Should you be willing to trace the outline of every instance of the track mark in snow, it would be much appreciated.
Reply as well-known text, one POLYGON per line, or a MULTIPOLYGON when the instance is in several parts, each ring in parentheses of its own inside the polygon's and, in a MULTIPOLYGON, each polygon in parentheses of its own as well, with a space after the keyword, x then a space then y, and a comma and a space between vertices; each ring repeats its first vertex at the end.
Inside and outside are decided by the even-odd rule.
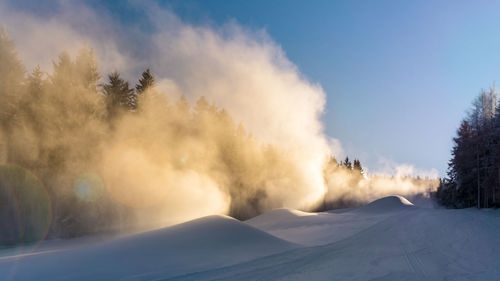
POLYGON ((407 247, 403 247, 404 253, 405 258, 407 263, 411 270, 415 273, 419 280, 429 280, 426 273, 424 269, 424 265, 417 253, 419 251, 412 253, 411 253, 405 248, 407 247))
POLYGON ((20 254, 16 254, 7 256, 0 256, 0 262, 4 260, 8 260, 7 261, 18 259, 23 257, 39 255, 57 252, 61 252, 67 250, 65 249, 57 249, 55 250, 48 250, 33 252, 24 253, 20 254))

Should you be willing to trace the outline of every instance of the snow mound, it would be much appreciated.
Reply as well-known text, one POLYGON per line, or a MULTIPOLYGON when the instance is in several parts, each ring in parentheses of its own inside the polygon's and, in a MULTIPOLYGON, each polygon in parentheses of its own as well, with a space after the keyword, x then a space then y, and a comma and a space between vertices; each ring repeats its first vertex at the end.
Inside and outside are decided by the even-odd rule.
POLYGON ((289 250, 297 247, 297 245, 281 239, 227 216, 209 216, 171 227, 138 234, 88 246, 22 257, 3 258, 0 262, 0 276, 11 276, 16 280, 58 280, 63 279, 94 280, 111 280, 126 279, 140 275, 140 279, 154 279, 159 276, 164 278, 201 270, 229 265, 289 250))
POLYGON ((388 212, 408 209, 409 208, 415 207, 413 203, 401 196, 397 195, 392 195, 394 196, 389 196, 378 199, 358 209, 359 211, 368 212, 388 212))
POLYGON ((277 222, 282 222, 286 221, 293 220, 299 217, 316 216, 319 214, 317 213, 310 213, 292 209, 284 208, 278 208, 280 209, 275 209, 245 221, 248 224, 254 226, 260 226, 265 225, 271 223, 273 224, 277 222))
MULTIPOLYGON (((244 222, 245 223, 285 240, 302 245, 311 246, 325 245, 336 242, 351 236, 371 226, 388 217, 396 214, 396 212, 387 212, 379 211, 384 208, 376 208, 372 206, 366 206, 367 211, 363 211, 358 208, 343 209, 343 212, 328 212, 310 213, 289 209, 276 209, 258 216, 244 222), (372 209, 380 209, 376 212, 372 209)), ((382 202, 382 205, 389 205, 382 202)))
MULTIPOLYGON (((391 212, 371 214, 367 213, 355 213, 351 214, 360 217, 382 217, 376 223, 333 243, 314 247, 301 248, 226 268, 192 274, 179 280, 317 280, 456 280, 499 280, 500 256, 500 212, 496 210, 486 210, 467 209, 457 210, 420 208, 414 207, 412 212, 391 212)), ((398 197, 388 197, 373 202, 386 207, 396 201, 395 207, 413 208, 398 197)), ((332 222, 332 228, 322 230, 333 232, 344 229, 344 221, 332 222)), ((317 217, 302 217, 309 220, 317 217)))

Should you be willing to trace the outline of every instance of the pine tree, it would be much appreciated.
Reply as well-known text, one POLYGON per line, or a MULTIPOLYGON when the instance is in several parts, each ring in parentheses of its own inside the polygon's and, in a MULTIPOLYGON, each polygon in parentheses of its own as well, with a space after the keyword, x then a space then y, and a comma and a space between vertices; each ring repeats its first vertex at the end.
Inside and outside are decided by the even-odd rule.
POLYGON ((70 56, 67 52, 62 52, 58 57, 57 63, 53 61, 53 72, 50 78, 51 84, 54 85, 54 88, 65 91, 69 88, 73 86, 75 82, 73 78, 74 76, 74 66, 70 56))
POLYGON ((450 181, 456 184, 456 191, 454 194, 455 207, 470 207, 474 206, 475 198, 477 198, 477 179, 475 171, 476 165, 476 158, 477 154, 473 129, 471 125, 467 120, 463 120, 460 127, 457 132, 457 137, 453 138, 454 145, 452 152, 452 158, 450 161, 448 175, 450 181))
POLYGON ((197 115, 199 115, 203 114, 209 110, 210 106, 205 97, 203 96, 202 96, 197 100, 194 110, 197 115))
POLYGON ((353 170, 359 172, 359 173, 363 173, 363 169, 359 160, 355 159, 353 162, 353 170))
POLYGON ((476 185, 476 191, 477 207, 488 207, 489 195, 491 189, 490 184, 493 163, 491 151, 491 134, 493 126, 493 119, 495 115, 497 92, 495 88, 491 87, 488 91, 482 90, 477 98, 473 101, 473 109, 470 114, 469 118, 474 134, 473 142, 474 142, 476 157, 475 161, 476 165, 474 169, 474 174, 476 185))
POLYGON ((30 121, 30 123, 35 124, 34 129, 38 131, 42 128, 40 121, 37 114, 40 110, 38 107, 40 106, 41 100, 44 94, 46 82, 43 78, 44 73, 38 64, 33 71, 28 75, 27 80, 27 92, 23 96, 21 103, 20 108, 26 116, 30 121))
POLYGON ((339 165, 339 164, 335 156, 333 155, 331 155, 328 157, 327 164, 333 167, 338 167, 339 165))
POLYGON ((489 207, 490 202, 494 201, 495 187, 498 182, 498 164, 500 159, 497 159, 498 144, 500 139, 498 133, 500 130, 500 122, 496 120, 496 110, 497 90, 492 86, 488 91, 482 90, 472 104, 472 109, 467 118, 463 120, 460 127, 457 132, 457 137, 453 138, 454 146, 452 150, 452 158, 449 163, 448 174, 448 179, 442 180, 438 196, 444 196, 448 198, 440 200, 445 202, 449 199, 453 202, 448 206, 461 207, 489 207))
POLYGON ((352 170, 352 164, 349 159, 349 157, 346 157, 343 163, 343 166, 348 169, 351 170, 352 170))
POLYGON ((155 79, 153 75, 151 73, 149 67, 147 70, 142 73, 142 78, 139 79, 139 83, 135 86, 137 94, 140 95, 146 91, 146 90, 155 85, 155 79))
MULTIPOLYGON (((157 97, 154 93, 152 96, 149 92, 146 97, 144 95, 148 90, 153 88, 155 84, 155 79, 153 75, 151 73, 149 67, 147 70, 142 73, 142 77, 139 79, 139 83, 135 86, 136 91, 134 96, 133 97, 134 100, 132 101, 134 109, 139 108, 141 104, 145 102, 147 103, 147 100, 151 101, 151 98, 157 97)), ((166 101, 164 96, 163 98, 165 102, 166 101)))
POLYGON ((189 103, 183 94, 176 103, 176 109, 179 114, 183 117, 189 116, 190 107, 189 103))
POLYGON ((29 75, 27 80, 28 84, 28 93, 33 96, 38 97, 41 93, 43 89, 44 80, 43 79, 44 73, 41 69, 39 65, 37 65, 30 75, 29 73, 29 75))
POLYGON ((81 86, 93 92, 97 92, 98 82, 101 77, 98 71, 98 66, 97 61, 94 50, 91 48, 85 47, 80 50, 76 58, 74 65, 75 71, 77 76, 76 78, 81 86))
POLYGON ((54 86, 54 90, 66 92, 70 89, 72 93, 79 95, 83 94, 84 92, 97 93, 98 82, 101 77, 98 71, 98 64, 93 49, 87 48, 81 48, 75 60, 73 61, 68 53, 64 52, 59 55, 57 62, 53 62, 53 66, 54 70, 53 73, 50 77, 51 82, 54 86))
POLYGON ((15 114, 15 110, 23 92, 23 86, 25 79, 25 68, 19 58, 15 48, 14 42, 10 40, 4 28, 0 28, 0 108, 0 127, 2 124, 5 128, 13 124, 11 121, 15 114))
POLYGON ((497 193, 500 187, 500 103, 497 103, 496 112, 495 110, 495 115, 492 122, 492 127, 490 137, 490 143, 491 153, 492 157, 490 157, 492 162, 492 169, 490 175, 490 179, 492 198, 492 203, 495 208, 499 203, 497 203, 498 199, 497 197, 497 193))
POLYGON ((131 102, 134 90, 129 88, 129 83, 122 79, 117 71, 115 71, 108 76, 108 83, 102 86, 106 101, 106 105, 109 118, 112 119, 116 117, 122 110, 130 110, 134 108, 131 102))

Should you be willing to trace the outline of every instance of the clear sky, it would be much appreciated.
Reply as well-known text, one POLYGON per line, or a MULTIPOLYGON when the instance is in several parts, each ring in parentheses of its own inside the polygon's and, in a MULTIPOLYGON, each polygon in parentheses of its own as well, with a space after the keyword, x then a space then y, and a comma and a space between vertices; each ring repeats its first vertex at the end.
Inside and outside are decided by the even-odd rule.
MULTIPOLYGON (((208 1, 180 0, 176 1, 160 1, 161 5, 171 9, 187 23, 217 25, 232 21, 251 29, 264 29, 276 43, 280 45, 288 57, 310 81, 321 84, 327 96, 327 106, 323 118, 327 134, 340 140, 347 155, 360 159, 371 170, 376 170, 382 159, 402 163, 409 163, 422 170, 436 169, 444 176, 455 131, 475 95, 483 88, 487 88, 500 78, 500 1, 490 1, 285 1, 256 0, 252 1, 208 1)), ((89 1, 95 6, 108 10, 124 23, 141 21, 141 14, 129 7, 117 4, 125 1, 89 1)), ((41 14, 52 12, 46 5, 27 0, 10 1, 20 9, 30 9, 41 14)))

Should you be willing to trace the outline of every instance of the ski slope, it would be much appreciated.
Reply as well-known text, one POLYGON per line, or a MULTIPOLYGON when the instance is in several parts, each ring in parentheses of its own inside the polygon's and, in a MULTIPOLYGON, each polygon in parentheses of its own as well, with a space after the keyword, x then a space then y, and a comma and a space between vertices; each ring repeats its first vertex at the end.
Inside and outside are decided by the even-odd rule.
POLYGON ((11 249, 0 251, 0 278, 7 280, 350 280, 500 280, 500 212, 495 210, 478 210, 474 209, 456 210, 421 208, 398 196, 392 196, 377 200, 363 207, 320 213, 310 213, 287 209, 277 209, 244 222, 223 216, 210 216, 168 228, 119 238, 94 242, 76 240, 71 242, 40 247, 37 252, 16 255, 11 249))

